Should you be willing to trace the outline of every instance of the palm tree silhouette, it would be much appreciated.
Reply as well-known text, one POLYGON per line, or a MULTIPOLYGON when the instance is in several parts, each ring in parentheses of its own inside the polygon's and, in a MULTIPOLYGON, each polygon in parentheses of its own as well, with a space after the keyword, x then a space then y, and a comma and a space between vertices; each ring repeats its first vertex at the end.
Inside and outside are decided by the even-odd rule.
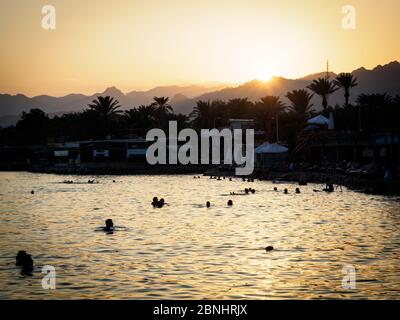
POLYGON ((349 104, 350 90, 350 89, 358 85, 357 82, 357 78, 355 77, 350 73, 341 73, 335 78, 334 82, 338 87, 343 88, 344 92, 345 101, 345 105, 347 108, 349 104))
POLYGON ((329 79, 325 78, 317 78, 319 79, 313 80, 313 81, 307 88, 314 92, 316 94, 322 97, 322 103, 324 110, 326 110, 328 105, 328 96, 338 90, 335 83, 331 82, 329 79))
POLYGON ((248 116, 248 114, 251 110, 250 109, 252 105, 252 102, 248 100, 247 96, 246 98, 234 98, 229 100, 226 105, 226 109, 229 113, 230 117, 235 118, 242 118, 248 116))
POLYGON ((215 118, 215 105, 214 101, 210 103, 210 101, 204 101, 200 100, 196 102, 196 106, 193 109, 189 116, 192 120, 196 127, 203 129, 209 129, 213 126, 215 118))
POLYGON ((166 114, 173 112, 173 110, 170 104, 169 103, 169 97, 156 97, 156 96, 152 99, 154 100, 153 104, 156 108, 157 112, 163 113, 166 114))
POLYGON ((99 115, 106 118, 110 117, 121 112, 121 110, 117 110, 122 106, 119 105, 119 101, 109 96, 101 97, 103 96, 99 96, 98 95, 97 100, 93 100, 91 104, 88 105, 88 107, 99 115))
POLYGON ((280 101, 280 97, 278 96, 267 96, 260 98, 261 102, 258 102, 258 106, 262 108, 267 111, 270 115, 274 116, 280 113, 284 110, 285 106, 283 102, 280 101))
POLYGON ((276 128, 278 125, 278 118, 280 114, 284 111, 285 106, 283 102, 281 101, 279 96, 263 96, 259 101, 254 104, 254 111, 252 115, 257 125, 257 127, 261 129, 270 134, 269 130, 273 121, 277 122, 276 123, 276 128))
POLYGON ((97 96, 97 100, 93 100, 91 104, 88 104, 89 110, 91 112, 98 116, 99 122, 99 128, 103 135, 109 135, 109 130, 110 120, 122 111, 118 110, 121 106, 119 105, 119 101, 109 96, 97 96))
POLYGON ((291 112, 299 116, 300 118, 305 119, 308 117, 309 113, 310 112, 313 105, 314 104, 310 103, 313 96, 313 94, 309 93, 307 90, 303 89, 299 90, 294 90, 290 92, 288 92, 286 96, 289 100, 291 104, 288 108, 289 112, 291 112))

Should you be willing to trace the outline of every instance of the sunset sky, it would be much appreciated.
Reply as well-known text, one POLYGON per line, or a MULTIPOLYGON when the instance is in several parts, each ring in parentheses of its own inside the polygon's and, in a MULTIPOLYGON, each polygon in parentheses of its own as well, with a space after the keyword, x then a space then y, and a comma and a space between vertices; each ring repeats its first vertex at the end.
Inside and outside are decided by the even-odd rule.
POLYGON ((400 59, 400 43, 399 39, 400 21, 400 1, 396 0, 300 0, 259 0, 145 0, 87 0, 0 0, 0 93, 23 93, 29 96, 41 94, 62 95, 74 92, 87 94, 101 91, 110 86, 116 86, 125 92, 136 89, 147 89, 158 85, 179 84, 191 84, 211 81, 237 83, 256 79, 267 79, 272 75, 294 78, 324 70, 327 58, 334 72, 350 71, 361 66, 371 68, 377 65, 400 59), (41 9, 44 4, 55 5, 57 17, 56 30, 44 30, 41 25, 42 16, 41 9), (343 16, 341 10, 346 3, 356 7, 357 23, 355 30, 344 30, 341 24, 343 16))

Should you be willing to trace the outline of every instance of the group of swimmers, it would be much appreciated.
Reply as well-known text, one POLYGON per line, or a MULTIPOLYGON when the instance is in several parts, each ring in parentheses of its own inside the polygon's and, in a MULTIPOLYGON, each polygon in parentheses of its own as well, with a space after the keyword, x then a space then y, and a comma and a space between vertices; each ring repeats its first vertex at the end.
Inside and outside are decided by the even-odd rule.
POLYGON ((155 208, 161 208, 166 204, 164 199, 163 198, 159 199, 157 198, 159 197, 154 197, 152 202, 152 206, 155 208))
MULTIPOLYGON (((300 194, 301 192, 299 188, 298 187, 295 189, 295 193, 297 194, 300 194)), ((289 193, 287 188, 284 189, 284 194, 288 194, 289 193)), ((274 191, 278 191, 277 187, 274 187, 274 191)))
MULTIPOLYGON (((210 176, 210 179, 214 179, 219 181, 221 180, 225 180, 226 178, 224 175, 221 179, 221 176, 210 176)), ((230 176, 229 181, 232 181, 232 179, 230 176)))
MULTIPOLYGON (((250 194, 250 193, 254 194, 256 191, 255 189, 251 188, 245 188, 244 190, 244 194, 250 194)), ((230 195, 240 195, 235 192, 230 192, 230 195)))

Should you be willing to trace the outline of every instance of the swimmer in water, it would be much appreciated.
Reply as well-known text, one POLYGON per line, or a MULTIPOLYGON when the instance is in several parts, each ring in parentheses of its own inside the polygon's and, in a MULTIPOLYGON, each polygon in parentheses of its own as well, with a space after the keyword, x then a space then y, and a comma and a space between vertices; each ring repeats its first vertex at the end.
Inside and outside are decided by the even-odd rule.
POLYGON ((211 205, 209 201, 206 202, 206 207, 209 208, 210 208, 211 205))
POLYGON ((154 197, 152 203, 153 207, 156 207, 158 204, 158 198, 156 197, 154 197))
POLYGON ((296 188, 295 192, 297 193, 295 194, 300 194, 301 193, 299 188, 296 188))
POLYGON ((158 201, 157 206, 158 208, 162 208, 164 206, 165 202, 166 201, 162 198, 158 201))
POLYGON ((251 193, 254 194, 256 190, 255 189, 251 189, 251 193))
POLYGON ((232 206, 233 205, 233 201, 232 200, 228 200, 227 204, 228 206, 232 206))
POLYGON ((105 228, 104 226, 103 231, 110 232, 112 232, 114 229, 114 225, 112 219, 107 219, 105 222, 105 228))
POLYGON ((284 194, 288 194, 288 189, 285 188, 284 190, 284 194))
POLYGON ((22 266, 21 274, 30 274, 33 270, 33 259, 32 259, 30 254, 27 254, 27 252, 22 250, 17 253, 16 260, 16 266, 22 266))
POLYGON ((249 189, 248 188, 244 188, 246 189, 244 190, 246 194, 249 194, 249 189))
POLYGON ((278 191, 277 187, 274 187, 273 191, 274 189, 274 191, 278 191))
POLYGON ((328 192, 334 192, 334 187, 332 183, 331 182, 327 182, 326 185, 325 189, 323 189, 323 191, 328 192))

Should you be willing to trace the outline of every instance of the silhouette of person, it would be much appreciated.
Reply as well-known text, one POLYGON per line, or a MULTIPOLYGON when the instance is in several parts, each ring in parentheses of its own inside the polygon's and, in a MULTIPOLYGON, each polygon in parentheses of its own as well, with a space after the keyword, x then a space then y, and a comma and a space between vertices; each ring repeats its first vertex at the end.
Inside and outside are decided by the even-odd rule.
POLYGON ((114 229, 114 225, 112 219, 107 219, 105 222, 105 228, 104 226, 103 231, 110 232, 112 232, 114 229))

